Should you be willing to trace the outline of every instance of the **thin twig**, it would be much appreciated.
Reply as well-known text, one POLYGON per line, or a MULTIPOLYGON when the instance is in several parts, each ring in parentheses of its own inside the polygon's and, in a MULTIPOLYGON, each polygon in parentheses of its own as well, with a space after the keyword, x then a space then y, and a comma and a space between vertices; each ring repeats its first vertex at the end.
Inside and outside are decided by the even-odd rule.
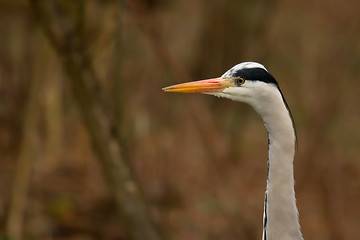
POLYGON ((8 237, 15 240, 21 240, 23 233, 23 224, 24 212, 27 200, 27 195, 31 174, 31 170, 35 156, 35 148, 34 144, 36 139, 36 125, 39 108, 38 90, 40 89, 41 82, 41 78, 32 76, 34 74, 29 74, 30 83, 28 96, 24 110, 24 114, 22 130, 23 130, 19 154, 17 161, 12 189, 11 203, 8 216, 6 229, 8 237))

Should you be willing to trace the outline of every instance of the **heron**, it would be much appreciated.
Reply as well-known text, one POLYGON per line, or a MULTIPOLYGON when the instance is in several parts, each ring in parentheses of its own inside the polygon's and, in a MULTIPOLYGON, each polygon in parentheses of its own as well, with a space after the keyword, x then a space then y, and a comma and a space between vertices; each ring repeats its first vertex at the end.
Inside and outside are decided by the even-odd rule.
POLYGON ((224 73, 221 77, 178 84, 163 88, 167 92, 192 93, 201 93, 229 99, 249 104, 262 118, 267 131, 268 141, 267 177, 265 191, 262 240, 303 240, 300 227, 294 187, 294 182, 293 163, 297 141, 295 126, 292 114, 277 81, 275 79, 262 64, 255 62, 243 62, 236 65, 224 73))

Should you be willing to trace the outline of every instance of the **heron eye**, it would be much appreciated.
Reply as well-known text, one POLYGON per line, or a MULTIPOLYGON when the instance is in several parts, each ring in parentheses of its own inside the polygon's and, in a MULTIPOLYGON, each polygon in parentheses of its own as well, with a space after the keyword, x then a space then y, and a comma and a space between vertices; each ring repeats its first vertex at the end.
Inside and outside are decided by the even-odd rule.
POLYGON ((242 85, 245 81, 245 79, 240 77, 238 77, 237 79, 236 77, 236 82, 238 85, 242 85))

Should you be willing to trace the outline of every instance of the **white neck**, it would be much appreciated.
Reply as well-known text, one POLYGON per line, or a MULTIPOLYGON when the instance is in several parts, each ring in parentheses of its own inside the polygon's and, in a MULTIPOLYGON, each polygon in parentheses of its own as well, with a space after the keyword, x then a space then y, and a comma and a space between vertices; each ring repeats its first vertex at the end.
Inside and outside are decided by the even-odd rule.
POLYGON ((267 185, 265 194, 264 221, 263 240, 299 240, 303 239, 300 231, 300 227, 298 219, 298 211, 296 205, 294 186, 293 161, 295 150, 295 133, 289 113, 283 101, 280 92, 277 97, 272 99, 269 103, 271 107, 253 106, 258 113, 262 116, 266 128, 268 132, 269 142, 268 169, 268 174, 267 185))
POLYGON ((268 175, 267 186, 265 194, 264 225, 263 240, 302 240, 298 218, 294 187, 293 162, 295 151, 295 134, 291 118, 278 88, 275 84, 271 84, 259 81, 248 81, 238 88, 227 88, 221 93, 208 93, 219 97, 223 97, 250 104, 262 117, 268 132, 269 142, 268 171, 268 175))

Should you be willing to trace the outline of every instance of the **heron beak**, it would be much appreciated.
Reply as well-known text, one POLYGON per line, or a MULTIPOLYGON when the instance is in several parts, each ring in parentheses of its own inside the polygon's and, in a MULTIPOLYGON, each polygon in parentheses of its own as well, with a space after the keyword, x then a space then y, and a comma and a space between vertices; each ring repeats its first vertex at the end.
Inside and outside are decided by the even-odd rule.
POLYGON ((234 83, 233 79, 219 78, 215 78, 213 79, 209 79, 197 81, 190 82, 174 85, 167 87, 161 89, 165 91, 166 92, 171 92, 190 93, 199 93, 218 92, 222 92, 225 88, 229 87, 233 87, 237 86, 234 83))

